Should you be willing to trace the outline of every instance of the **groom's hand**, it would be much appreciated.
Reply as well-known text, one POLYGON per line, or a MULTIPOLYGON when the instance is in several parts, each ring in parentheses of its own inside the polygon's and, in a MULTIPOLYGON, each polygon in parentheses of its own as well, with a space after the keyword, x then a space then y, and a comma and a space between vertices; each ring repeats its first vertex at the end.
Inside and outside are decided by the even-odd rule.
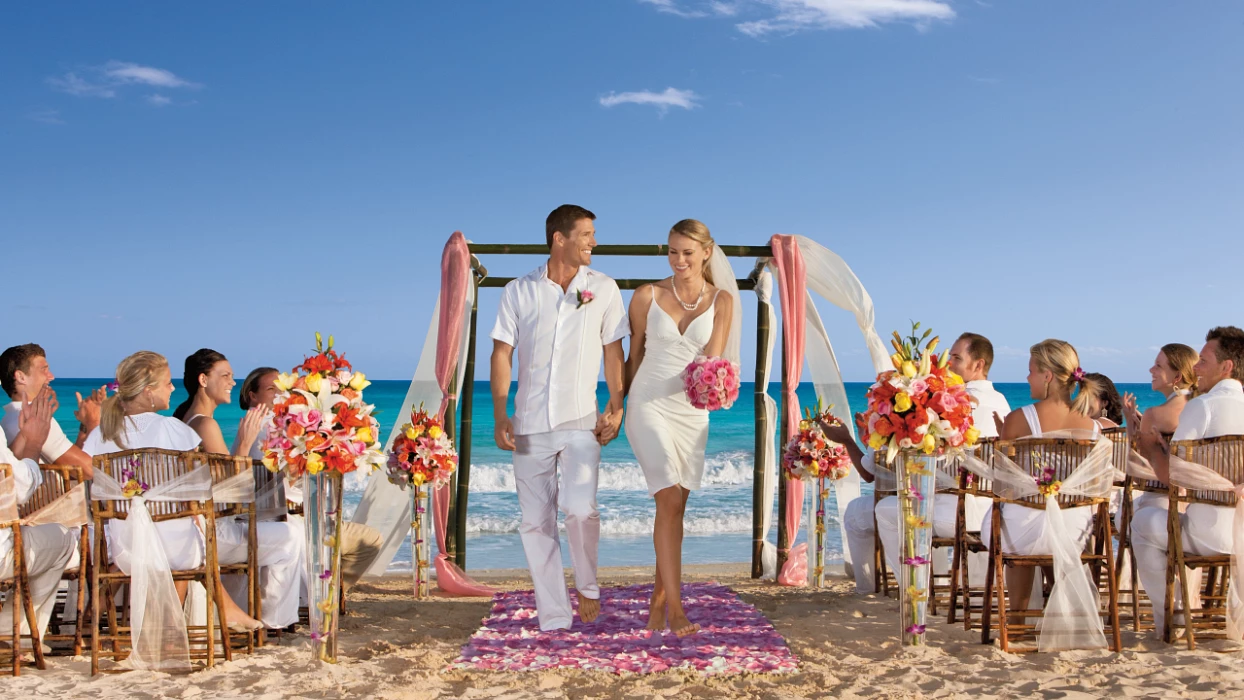
POLYGON ((620 431, 623 414, 622 408, 607 408, 605 412, 598 415, 598 420, 594 432, 599 444, 603 447, 617 437, 620 431))
POLYGON ((516 448, 513 430, 512 423, 508 416, 500 416, 495 419, 494 437, 497 445, 501 450, 514 451, 516 448))

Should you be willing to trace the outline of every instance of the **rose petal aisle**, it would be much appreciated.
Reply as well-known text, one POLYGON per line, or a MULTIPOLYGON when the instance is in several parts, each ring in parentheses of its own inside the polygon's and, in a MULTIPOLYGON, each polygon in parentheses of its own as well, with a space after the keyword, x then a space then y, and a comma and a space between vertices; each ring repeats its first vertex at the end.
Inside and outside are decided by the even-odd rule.
POLYGON ((689 620, 703 626, 700 632, 680 640, 670 631, 651 633, 645 629, 652 584, 602 589, 602 613, 592 625, 576 622, 571 630, 539 632, 532 590, 496 593, 490 614, 450 668, 509 671, 568 669, 644 674, 676 669, 690 670, 706 674, 781 673, 797 671, 798 661, 766 617, 727 587, 711 583, 683 584, 683 598, 689 620))

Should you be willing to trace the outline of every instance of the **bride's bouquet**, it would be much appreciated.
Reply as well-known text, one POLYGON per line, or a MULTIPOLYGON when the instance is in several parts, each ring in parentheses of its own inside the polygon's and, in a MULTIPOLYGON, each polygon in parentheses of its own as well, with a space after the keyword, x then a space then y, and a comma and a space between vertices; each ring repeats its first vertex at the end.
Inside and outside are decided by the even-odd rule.
POLYGON ((693 407, 710 411, 730 408, 738 397, 740 383, 739 379, 740 371, 738 365, 722 357, 713 357, 699 356, 685 368, 683 376, 686 394, 693 407))
POLYGON ((817 412, 805 408, 805 417, 799 424, 799 432, 790 438, 784 449, 782 464, 788 478, 811 481, 827 478, 837 480, 844 478, 849 474, 851 462, 848 452, 843 445, 828 440, 821 426, 821 421, 833 425, 840 425, 841 421, 830 412, 831 406, 822 410, 818 401, 817 412))
POLYGON ((458 456, 452 442, 437 417, 426 412, 421 404, 418 408, 412 408, 410 422, 403 425, 398 436, 394 441, 388 459, 388 481, 404 488, 412 484, 417 488, 427 484, 436 489, 447 484, 458 463, 458 456))

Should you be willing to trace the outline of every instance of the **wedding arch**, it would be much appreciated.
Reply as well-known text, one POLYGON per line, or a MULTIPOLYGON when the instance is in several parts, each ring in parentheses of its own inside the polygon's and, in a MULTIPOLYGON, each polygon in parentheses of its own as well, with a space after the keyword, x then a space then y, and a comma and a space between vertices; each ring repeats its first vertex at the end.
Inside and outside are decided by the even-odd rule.
MULTIPOLYGON (((757 294, 757 345, 754 395, 756 436, 753 476, 752 578, 775 576, 780 583, 800 586, 809 576, 806 543, 792 549, 803 515, 804 483, 779 478, 775 433, 780 425, 781 445, 797 426, 801 413, 797 393, 805 358, 818 396, 841 408, 849 405, 834 351, 813 300, 813 293, 854 315, 876 371, 890 367, 889 355, 875 330, 872 300, 848 265, 832 251, 804 236, 777 234, 764 246, 718 246, 727 257, 756 259, 750 275, 734 280, 739 289, 757 294), (781 416, 768 392, 777 330, 781 335, 781 416), (775 490, 780 514, 776 546, 768 541, 775 490), (775 301, 782 310, 782 325, 778 328, 775 301), (776 276, 777 298, 773 297, 776 276)), ((481 244, 468 242, 461 232, 455 232, 444 247, 441 264, 441 287, 426 340, 400 416, 416 405, 438 406, 458 449, 461 463, 452 484, 433 493, 432 506, 438 554, 436 561, 438 587, 452 593, 478 593, 487 590, 465 576, 471 459, 473 397, 479 288, 503 288, 513 277, 491 276, 479 257, 490 255, 548 255, 548 247, 538 244, 481 244)), ((353 520, 377 528, 385 538, 384 549, 367 573, 383 574, 409 531, 410 499, 401 489, 389 483, 382 470, 372 474, 353 520)), ((667 256, 667 245, 597 245, 594 256, 667 256)), ((835 484, 840 523, 847 503, 861 492, 859 474, 855 472, 835 484)), ((617 278, 619 288, 631 290, 657 279, 617 278)))

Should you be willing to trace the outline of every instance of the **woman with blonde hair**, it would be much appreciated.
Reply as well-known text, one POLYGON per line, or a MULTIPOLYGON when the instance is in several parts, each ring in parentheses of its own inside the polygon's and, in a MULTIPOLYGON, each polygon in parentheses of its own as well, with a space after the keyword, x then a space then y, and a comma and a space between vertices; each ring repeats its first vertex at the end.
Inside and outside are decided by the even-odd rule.
POLYGON ((629 399, 625 416, 625 433, 640 465, 656 507, 653 538, 656 555, 656 570, 647 628, 656 632, 667 627, 680 638, 697 632, 700 627, 688 619, 681 600, 681 552, 685 509, 690 492, 701 487, 709 425, 709 411, 693 407, 683 391, 683 371, 698 356, 727 356, 738 350, 731 328, 737 303, 733 293, 720 294, 711 267, 717 267, 733 283, 733 273, 719 267, 725 256, 718 250, 706 225, 689 218, 674 225, 668 236, 669 262, 674 275, 664 280, 638 288, 632 298, 629 311, 632 336, 624 386, 629 399))
MULTIPOLYGON (((140 351, 124 359, 116 369, 117 392, 102 403, 100 424, 89 435, 81 449, 92 456, 134 449, 155 448, 179 451, 198 450, 201 439, 193 430, 177 419, 157 413, 169 408, 169 400, 174 389, 168 364, 162 355, 149 351, 140 351)), ((188 518, 161 522, 156 525, 171 570, 200 568, 205 563, 205 541, 197 521, 188 518)), ((132 535, 127 520, 114 520, 109 523, 105 532, 112 563, 125 573, 130 573, 132 535)), ((217 590, 225 620, 231 629, 248 630, 258 629, 263 624, 248 615, 228 596, 217 590)), ((189 582, 181 581, 175 583, 179 596, 185 600, 189 582)))
MULTIPOLYGON (((1099 423, 1090 416, 1102 387, 1080 367, 1078 355, 1073 346, 1063 340, 1047 339, 1031 347, 1027 381, 1035 403, 1009 413, 999 429, 999 440, 1008 442, 1030 437, 1038 438, 1057 431, 1084 431, 1095 439, 1101 435, 1099 423)), ((1046 540, 1049 527, 1044 509, 1012 507, 1002 510, 1002 550, 1009 554, 1024 555, 1049 555, 1052 550, 1046 540)), ((1006 569, 1006 583, 1012 610, 1027 609, 1035 572, 1033 567, 1016 566, 1006 569)), ((1064 523, 1079 547, 1083 547, 1091 531, 1093 511, 1091 507, 1063 508, 1064 523)), ((982 542, 987 549, 991 541, 993 504, 985 512, 981 525, 982 542)))

